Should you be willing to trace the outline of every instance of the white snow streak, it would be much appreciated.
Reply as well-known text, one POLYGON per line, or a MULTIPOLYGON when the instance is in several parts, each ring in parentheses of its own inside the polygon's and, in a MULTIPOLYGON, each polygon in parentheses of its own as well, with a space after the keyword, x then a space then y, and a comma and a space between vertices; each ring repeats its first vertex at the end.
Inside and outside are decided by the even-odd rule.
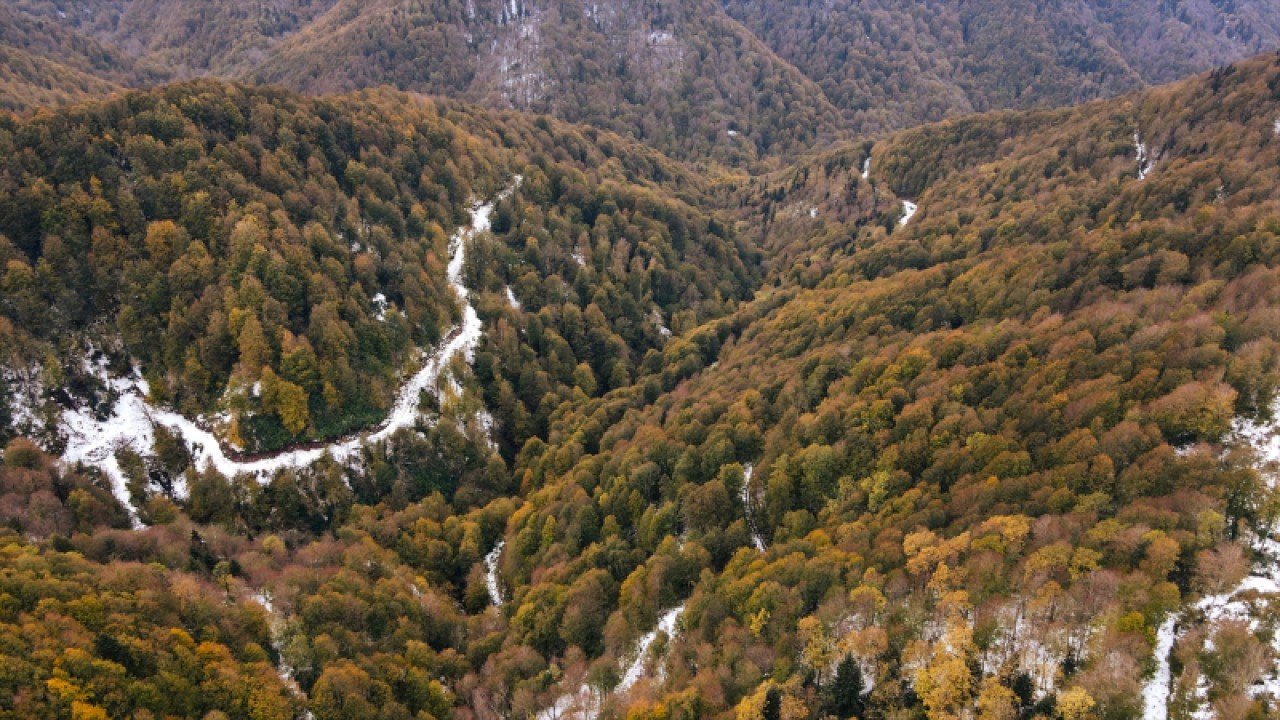
POLYGON ((498 566, 505 544, 505 540, 500 540, 484 558, 484 562, 486 569, 485 582, 491 604, 496 608, 502 605, 503 601, 498 572, 498 566))
MULTIPOLYGON (((625 668, 622 679, 614 690, 614 694, 625 694, 646 674, 645 663, 649 649, 660 631, 670 640, 676 637, 676 627, 685 605, 680 606, 670 609, 660 615, 656 627, 641 637, 637 643, 632 660, 625 668)), ((603 698, 598 697, 587 684, 583 684, 576 691, 563 695, 555 700, 553 704, 537 714, 537 720, 595 720, 598 716, 603 698)))
POLYGON ((513 309, 518 311, 522 309, 522 305, 521 304, 515 295, 511 287, 507 286, 505 289, 505 294, 509 304, 513 309))
POLYGON ((1139 131, 1135 131, 1134 138, 1137 156, 1138 178, 1141 181, 1146 179, 1154 167, 1155 163, 1154 159, 1150 157, 1147 145, 1143 142, 1139 131))
POLYGON ((1169 659, 1176 637, 1176 616, 1171 615, 1159 626, 1154 652, 1156 660, 1156 671, 1143 689, 1144 711, 1143 720, 1167 720, 1171 678, 1171 671, 1169 659))
POLYGON ((899 226, 906 226, 908 223, 918 211, 918 204, 903 199, 903 215, 899 222, 899 226))
MULTIPOLYGON (((66 439, 66 447, 61 459, 68 464, 80 463, 99 467, 111 482, 113 493, 125 508, 134 507, 126 486, 126 478, 115 456, 117 449, 129 448, 141 454, 149 451, 154 446, 154 435, 148 407, 142 397, 146 390, 146 383, 139 377, 132 379, 105 379, 112 390, 120 394, 110 417, 99 422, 87 408, 63 411, 61 419, 61 429, 66 439), (143 389, 141 394, 135 391, 139 386, 143 389)), ((105 368, 100 365, 94 372, 100 376, 105 374, 105 368)))
POLYGON ((665 633, 668 638, 674 638, 677 623, 684 609, 683 604, 664 612, 659 618, 656 628, 642 636, 637 645, 635 658, 625 672, 621 681, 614 692, 624 693, 630 690, 645 674, 645 661, 650 647, 659 632, 665 633))
MULTIPOLYGON (((163 426, 178 434, 192 450, 194 465, 199 468, 210 466, 227 477, 243 473, 265 478, 282 469, 306 467, 327 455, 340 462, 354 458, 365 443, 382 441, 398 430, 413 426, 417 418, 420 393, 436 384, 449 361, 456 355, 461 355, 470 363, 483 327, 462 280, 467 243, 476 233, 489 231, 493 206, 492 202, 472 207, 470 227, 459 229, 450 240, 448 279, 463 305, 463 320, 446 341, 401 388, 387 419, 372 433, 355 436, 317 447, 291 450, 240 462, 227 456, 216 437, 193 421, 173 411, 149 406, 145 400, 149 387, 141 377, 107 380, 119 396, 110 418, 99 422, 86 410, 64 411, 62 423, 68 441, 63 460, 69 463, 81 462, 100 467, 110 478, 117 496, 130 508, 124 476, 114 456, 115 449, 130 447, 145 455, 154 445, 153 425, 163 426)), ((522 179, 516 176, 515 185, 522 179)))
POLYGON ((752 537, 753 543, 757 550, 764 552, 767 547, 758 529, 753 510, 753 500, 750 485, 754 471, 754 465, 749 463, 744 466, 744 475, 741 492, 741 499, 743 504, 745 518, 752 537))
POLYGON ((869 178, 870 171, 871 167, 871 157, 868 155, 863 164, 861 174, 861 178, 865 180, 869 178))

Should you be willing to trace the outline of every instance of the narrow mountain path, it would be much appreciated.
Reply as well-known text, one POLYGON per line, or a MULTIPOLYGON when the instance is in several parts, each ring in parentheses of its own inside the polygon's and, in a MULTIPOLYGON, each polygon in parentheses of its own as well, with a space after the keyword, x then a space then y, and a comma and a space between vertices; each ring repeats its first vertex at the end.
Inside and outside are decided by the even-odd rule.
POLYGON ((227 477, 243 473, 266 479, 280 469, 306 467, 327 455, 341 462, 355 457, 363 444, 384 440, 398 430, 415 425, 421 392, 434 386, 452 358, 460 354, 470 360, 481 337, 482 325, 462 279, 467 243, 474 235, 489 230, 495 201, 511 193, 521 180, 518 175, 512 187, 490 202, 476 205, 470 210, 470 223, 456 231, 449 244, 448 280, 463 306, 462 322, 449 333, 445 342, 425 358, 421 368, 404 383, 386 420, 373 431, 352 435, 330 442, 293 448, 244 460, 229 453, 212 433, 183 415, 167 409, 154 407, 145 402, 149 387, 143 378, 104 378, 119 395, 111 416, 97 421, 88 410, 65 411, 61 421, 68 440, 63 460, 98 466, 111 478, 117 498, 131 506, 125 478, 113 453, 119 448, 129 447, 143 454, 151 452, 154 445, 153 425, 163 426, 178 435, 191 449, 196 468, 212 467, 227 477))

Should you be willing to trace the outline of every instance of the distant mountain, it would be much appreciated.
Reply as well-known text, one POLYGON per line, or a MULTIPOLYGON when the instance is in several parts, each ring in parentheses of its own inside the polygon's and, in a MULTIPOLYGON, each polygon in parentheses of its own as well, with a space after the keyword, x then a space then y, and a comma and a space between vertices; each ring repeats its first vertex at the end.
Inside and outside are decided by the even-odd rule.
MULTIPOLYGON (((1264 718, 1280 699, 1276 459, 1280 367, 1280 55, 1270 52, 1175 83, 1072 107, 983 113, 771 158, 777 170, 705 172, 610 130, 378 87, 322 97, 204 78, 0 120, 0 711, 17 717, 440 718, 735 719, 857 717, 1116 719, 1161 715, 1264 718), (231 465, 203 462, 220 442, 266 455, 231 465), (408 420, 389 435, 364 433, 402 400, 408 420), (425 354, 441 363, 429 383, 401 385, 425 354), (464 334, 466 350, 436 354, 464 334)), ((275 45, 275 58, 300 57, 334 83, 360 53, 318 63, 320 26, 387 49, 405 14, 388 8, 387 23, 310 25, 275 45)), ((483 26, 516 44, 545 32, 518 5, 483 26)), ((644 29, 643 46, 682 42, 661 24, 644 29)))
POLYGON ((974 111, 1072 104, 1165 82, 1280 45, 1280 12, 1266 0, 1112 3, 1095 0, 944 2, 935 0, 799 3, 782 0, 657 0, 439 0, 407 3, 390 0, 273 0, 253 3, 140 0, 20 0, 0 11, 0 44, 12 59, 0 76, 0 106, 23 109, 101 95, 115 88, 204 75, 281 85, 314 94, 380 86, 453 97, 490 107, 543 112, 628 135, 682 159, 741 167, 786 157, 856 134, 874 134, 974 111))
POLYGON ((314 94, 388 83, 400 89, 455 96, 486 105, 542 112, 627 134, 681 158, 710 158, 737 165, 761 155, 793 153, 837 134, 840 117, 815 85, 710 2, 617 0, 607 2, 528 0, 468 0, 464 3, 342 2, 302 32, 287 39, 249 76, 256 81, 282 83, 314 94))
POLYGON ((783 58, 818 83, 830 101, 843 110, 857 133, 874 133, 975 111, 1071 104, 1166 82, 1280 46, 1280 10, 1271 0, 1172 0, 1161 2, 1110 2, 1106 0, 800 0, 722 0, 725 11, 755 33, 783 58))

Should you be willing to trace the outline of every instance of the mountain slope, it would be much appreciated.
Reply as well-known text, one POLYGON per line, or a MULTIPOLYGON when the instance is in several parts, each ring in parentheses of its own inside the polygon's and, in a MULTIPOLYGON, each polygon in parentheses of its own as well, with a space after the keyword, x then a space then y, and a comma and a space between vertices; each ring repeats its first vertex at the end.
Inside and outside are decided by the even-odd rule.
POLYGON ((460 97, 486 104, 542 112, 631 135, 655 147, 683 157, 708 157, 735 164, 760 156, 788 153, 832 137, 838 129, 838 116, 816 87, 710 3, 666 2, 557 3, 474 0, 465 4, 421 5, 341 3, 304 32, 289 39, 251 76, 260 81, 279 82, 311 92, 329 92, 385 83, 409 90, 460 97))
POLYGON ((1280 42, 1280 19, 1272 3, 1256 0, 1226 3, 1203 0, 1157 3, 1116 3, 1081 0, 949 3, 926 0, 907 2, 790 2, 786 0, 725 0, 722 7, 818 84, 833 103, 844 111, 858 133, 875 133, 976 111, 1071 104, 1167 82, 1276 47, 1280 42))
MULTIPOLYGON (((1132 717, 1141 710, 1142 668, 1151 661, 1155 628, 1187 598, 1233 585, 1247 570, 1251 543, 1263 563, 1274 498, 1235 431, 1238 416, 1268 418, 1277 392, 1280 198, 1280 57, 1265 56, 1169 88, 1067 111, 975 116, 894 135, 873 149, 870 178, 861 179, 862 145, 815 159, 771 186, 745 190, 749 226, 764 202, 797 210, 769 243, 790 255, 771 288, 735 316, 700 328, 667 347, 651 391, 621 391, 563 414, 552 434, 562 439, 526 461, 533 511, 516 514, 507 536, 515 639, 546 651, 572 653, 573 634, 538 634, 576 615, 567 598, 598 572, 605 548, 629 549, 648 559, 614 575, 620 584, 595 673, 627 649, 628 635, 610 633, 615 624, 648 625, 662 608, 682 607, 681 631, 665 653, 665 684, 629 695, 630 707, 680 707, 687 716, 757 712, 769 693, 809 712, 826 712, 855 681, 875 687, 865 701, 872 715, 909 708, 942 718, 984 705, 1046 716, 1054 702, 1085 702, 1100 717, 1132 717), (1135 131, 1155 160, 1141 180, 1135 131), (594 543, 584 517, 607 518, 594 543), (920 205, 903 226, 904 196, 920 205), (837 661, 848 653, 856 669, 837 672, 837 661)), ((1180 702, 1249 711, 1278 700, 1256 682, 1276 677, 1275 652, 1258 640, 1240 640, 1260 660, 1227 668, 1207 637, 1234 631, 1210 623, 1179 647, 1180 702)))
POLYGON ((1271 426, 1280 377, 1280 55, 1264 55, 1173 85, 1074 108, 980 114, 830 148, 770 174, 713 182, 630 138, 554 120, 377 90, 319 99, 204 80, 0 122, 0 354, 7 426, 21 431, 74 414, 108 418, 114 381, 138 363, 161 403, 190 414, 246 411, 260 449, 329 438, 315 420, 334 410, 360 428, 404 372, 412 350, 437 342, 469 307, 484 327, 472 357, 453 356, 413 409, 413 425, 347 454, 227 478, 173 431, 110 454, 129 477, 128 493, 112 495, 101 456, 63 464, 26 440, 5 438, 0 491, 0 711, 37 716, 448 717, 1136 717, 1146 689, 1155 706, 1234 717, 1264 716, 1279 701, 1274 584, 1241 582, 1252 566, 1273 563, 1277 492, 1247 429, 1271 426), (1226 596, 1241 614, 1204 617, 1226 596), (244 405, 218 405, 238 385, 244 405))
MULTIPOLYGON (((740 167, 779 167, 779 160, 854 134, 875 134, 974 111, 1073 104, 1165 82, 1280 45, 1280 14, 1265 0, 1112 3, 1084 0, 956 3, 939 1, 830 3, 741 0, 684 2, 451 0, 446 2, 287 0, 255 3, 136 0, 91 0, 73 5, 57 0, 22 0, 0 11, 0 43, 115 84, 134 85, 205 75, 279 84, 310 93, 340 92, 382 85, 457 98, 486 106, 544 112, 630 136, 682 159, 740 167)), ((23 110, 64 97, 18 92, 17 88, 53 84, 49 78, 15 84, 2 103, 23 110)), ((66 79, 56 67, 27 63, 22 73, 47 72, 66 79)), ((80 78, 72 98, 100 91, 80 78)))

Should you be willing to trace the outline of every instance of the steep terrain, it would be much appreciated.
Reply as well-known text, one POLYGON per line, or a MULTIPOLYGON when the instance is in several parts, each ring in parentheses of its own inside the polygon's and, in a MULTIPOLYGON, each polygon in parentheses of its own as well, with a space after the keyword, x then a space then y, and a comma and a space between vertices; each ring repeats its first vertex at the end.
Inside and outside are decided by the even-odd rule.
POLYGON ((788 0, 724 0, 724 9, 822 87, 827 98, 844 112, 856 131, 871 134, 955 115, 994 109, 1067 105, 1183 78, 1187 75, 1280 46, 1280 17, 1272 3, 1260 0, 1223 3, 1212 0, 1184 0, 1155 3, 1116 3, 1094 0, 941 2, 937 0, 800 2, 788 0))
POLYGON ((0 76, 0 106, 22 110, 102 95, 116 88, 208 75, 244 81, 274 83, 315 94, 389 85, 402 90, 447 96, 490 107, 546 113, 630 136, 683 160, 758 169, 839 139, 875 134, 976 111, 1072 104, 1163 83, 1280 45, 1280 14, 1268 0, 1114 3, 1095 0, 972 2, 933 0, 851 2, 571 0, 456 0, 438 1, 272 0, 260 2, 169 0, 17 0, 0 10, 0 48, 11 58, 0 76))
MULTIPOLYGON (((549 447, 526 460, 533 493, 508 530, 506 556, 517 637, 549 654, 571 653, 583 641, 563 628, 579 613, 571 597, 608 565, 609 547, 638 549, 649 558, 622 581, 603 638, 605 657, 628 646, 610 633, 613 623, 683 605, 680 636, 665 657, 666 684, 652 697, 690 717, 731 710, 754 717, 771 701, 812 712, 866 705, 876 715, 914 706, 934 717, 952 717, 976 706, 1012 713, 1132 717, 1140 712, 1143 671, 1153 662, 1155 629, 1185 599, 1231 587, 1249 570, 1249 549, 1232 542, 1264 539, 1274 514, 1271 497, 1231 430, 1237 415, 1267 417, 1276 391, 1280 149, 1280 57, 1266 56, 1180 85, 1074 110, 979 116, 900 133, 872 147, 870 171, 862 178, 865 145, 838 150, 745 191, 746 225, 774 218, 763 245, 782 257, 772 287, 736 315, 675 339, 649 393, 620 391, 561 415, 549 447), (740 503, 748 463, 755 507, 740 503), (919 205, 917 214, 903 226, 903 197, 919 205), (848 688, 873 686, 870 695, 852 702, 848 688), (752 541, 750 517, 765 532, 762 544, 752 541), (1141 163, 1135 133, 1151 149, 1141 163), (598 541, 587 519, 603 517, 598 541)), ((1229 718, 1273 705, 1277 658, 1265 643, 1273 623, 1264 612, 1225 646, 1181 644, 1174 675, 1229 718)))
POLYGON ((1262 470, 1280 372, 1280 56, 1265 55, 1171 86, 1071 109, 977 115, 829 149, 786 170, 715 185, 640 144, 602 131, 382 91, 320 99, 200 81, 0 124, 0 330, 7 432, 39 439, 9 439, 0 468, 0 713, 28 715, 235 717, 883 717, 1135 717, 1146 709, 1247 718, 1280 703, 1268 537, 1279 506, 1262 470), (150 387, 151 443, 59 463, 61 422, 110 419, 136 369, 150 387), (264 451, 310 444, 321 451, 256 474, 213 463, 172 414, 206 422, 264 451), (362 442, 333 435, 378 426, 423 351, 438 365, 397 431, 362 442), (122 493, 104 472, 114 464, 126 482, 122 493))

